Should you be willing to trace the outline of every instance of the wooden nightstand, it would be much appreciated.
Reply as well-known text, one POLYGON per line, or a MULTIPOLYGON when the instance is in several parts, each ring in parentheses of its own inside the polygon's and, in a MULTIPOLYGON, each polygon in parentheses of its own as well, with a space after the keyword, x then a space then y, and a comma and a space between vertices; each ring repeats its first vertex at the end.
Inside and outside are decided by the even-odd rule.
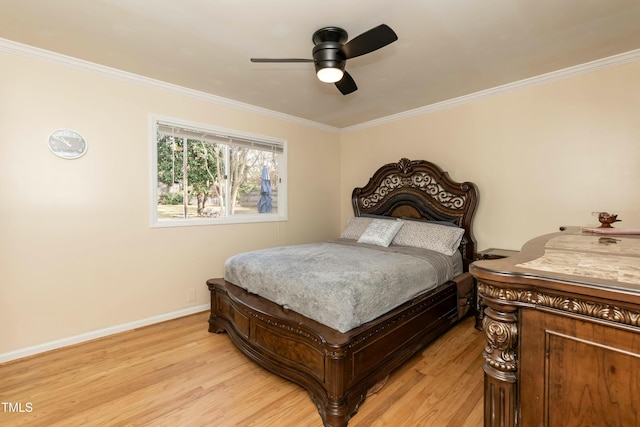
POLYGON ((519 253, 519 251, 503 249, 493 248, 489 248, 475 254, 475 260, 480 260, 499 259, 509 257, 515 255, 519 253))
MULTIPOLYGON (((515 255, 520 251, 495 248, 489 248, 482 251, 478 252, 473 256, 476 261, 487 260, 491 260, 505 258, 515 255)), ((476 289, 476 309, 477 311, 475 328, 482 331, 483 327, 484 310, 485 306, 477 291, 477 286, 476 289)))

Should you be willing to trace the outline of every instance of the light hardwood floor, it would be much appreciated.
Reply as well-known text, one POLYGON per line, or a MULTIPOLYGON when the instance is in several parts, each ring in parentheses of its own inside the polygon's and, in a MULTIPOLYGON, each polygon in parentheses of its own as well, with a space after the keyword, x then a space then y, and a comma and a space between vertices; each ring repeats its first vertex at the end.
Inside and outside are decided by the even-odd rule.
MULTIPOLYGON (((207 333, 207 312, 150 326, 1 365, 0 367, 0 422, 1 426, 128 426, 139 425, 162 426, 270 426, 321 427, 322 423, 314 404, 303 389, 260 368, 236 349, 226 334, 207 333)), ((467 318, 392 374, 384 388, 367 399, 349 423, 349 427, 399 426, 452 427, 477 427, 482 425, 483 397, 482 351, 485 336, 473 328, 473 318, 467 318)))

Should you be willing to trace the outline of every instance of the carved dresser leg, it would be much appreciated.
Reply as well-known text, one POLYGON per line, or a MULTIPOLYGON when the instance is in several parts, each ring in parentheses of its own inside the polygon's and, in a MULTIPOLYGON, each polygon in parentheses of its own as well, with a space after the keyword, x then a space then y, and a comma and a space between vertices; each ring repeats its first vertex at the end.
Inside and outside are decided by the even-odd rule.
POLYGON ((499 311, 490 307, 486 307, 483 322, 483 326, 487 340, 487 345, 483 353, 485 361, 483 367, 485 374, 485 413, 484 427, 511 427, 516 425, 517 391, 517 348, 518 334, 516 308, 510 307, 515 311, 499 311))
POLYGON ((483 329, 484 314, 485 306, 484 302, 480 296, 479 293, 476 297, 475 323, 475 325, 474 325, 477 330, 482 331, 483 329))

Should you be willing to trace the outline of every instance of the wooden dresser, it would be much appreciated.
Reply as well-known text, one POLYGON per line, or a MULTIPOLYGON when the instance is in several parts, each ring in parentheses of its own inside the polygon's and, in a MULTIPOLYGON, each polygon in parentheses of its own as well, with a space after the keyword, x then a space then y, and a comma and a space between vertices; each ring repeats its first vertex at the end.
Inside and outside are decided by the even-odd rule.
POLYGON ((549 426, 553 427, 620 426, 640 426, 640 236, 604 235, 582 232, 580 228, 571 228, 562 232, 542 236, 527 243, 519 254, 508 258, 474 262, 470 271, 477 278, 479 294, 486 306, 483 326, 487 339, 484 367, 485 377, 484 426, 549 426))

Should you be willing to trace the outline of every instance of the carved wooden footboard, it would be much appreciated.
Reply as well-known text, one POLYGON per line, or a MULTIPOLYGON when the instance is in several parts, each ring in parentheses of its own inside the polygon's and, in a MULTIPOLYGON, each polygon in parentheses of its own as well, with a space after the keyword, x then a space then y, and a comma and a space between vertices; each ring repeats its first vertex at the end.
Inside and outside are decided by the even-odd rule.
POLYGON ((261 366, 304 387, 317 406, 326 427, 345 427, 366 397, 368 391, 427 344, 439 336, 458 320, 458 299, 456 282, 449 282, 426 294, 401 306, 375 320, 346 333, 339 332, 257 296, 221 279, 211 279, 207 283, 211 293, 211 311, 209 331, 218 333, 226 331, 239 349, 261 366))

